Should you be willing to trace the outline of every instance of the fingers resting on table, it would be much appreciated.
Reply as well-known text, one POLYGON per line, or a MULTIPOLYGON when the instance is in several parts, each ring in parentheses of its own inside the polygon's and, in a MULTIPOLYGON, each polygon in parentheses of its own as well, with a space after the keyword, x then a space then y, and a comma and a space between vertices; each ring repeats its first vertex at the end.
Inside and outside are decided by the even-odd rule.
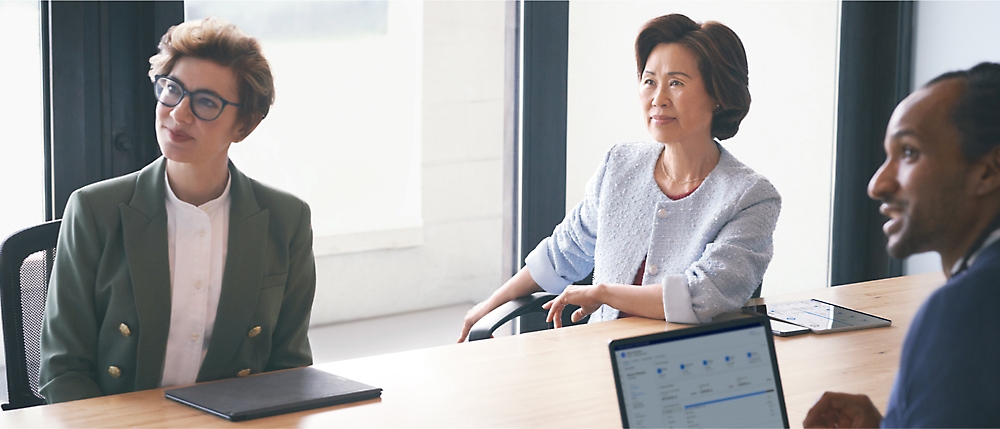
POLYGON ((571 320, 575 323, 596 311, 603 304, 598 297, 599 295, 599 285, 595 286, 582 286, 570 285, 557 297, 542 306, 543 309, 549 310, 546 320, 548 322, 552 322, 556 328, 562 327, 562 319, 560 316, 566 306, 570 304, 580 306, 571 316, 571 320))

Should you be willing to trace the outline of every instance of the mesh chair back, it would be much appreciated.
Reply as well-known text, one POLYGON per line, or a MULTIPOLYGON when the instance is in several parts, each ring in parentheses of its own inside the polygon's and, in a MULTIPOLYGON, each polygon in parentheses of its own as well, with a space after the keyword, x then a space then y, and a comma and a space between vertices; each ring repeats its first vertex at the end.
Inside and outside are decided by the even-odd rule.
POLYGON ((2 315, 9 403, 1 405, 3 410, 22 408, 43 404, 45 400, 39 393, 40 347, 40 336, 49 279, 54 261, 56 244, 61 221, 56 220, 14 233, 0 245, 0 308, 2 315))

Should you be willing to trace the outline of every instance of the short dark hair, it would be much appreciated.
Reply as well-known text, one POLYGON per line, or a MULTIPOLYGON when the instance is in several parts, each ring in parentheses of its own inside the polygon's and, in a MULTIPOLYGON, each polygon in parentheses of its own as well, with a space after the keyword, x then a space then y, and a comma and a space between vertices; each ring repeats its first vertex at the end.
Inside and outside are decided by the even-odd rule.
POLYGON ((713 114, 711 133, 714 137, 720 140, 731 138, 737 133, 740 123, 748 113, 751 101, 748 85, 748 66, 744 46, 736 33, 721 23, 710 21, 699 24, 682 14, 671 14, 654 18, 643 25, 635 41, 635 50, 637 69, 637 75, 640 79, 651 51, 660 44, 676 43, 686 48, 697 57, 700 72, 705 82, 706 91, 720 106, 713 114))
POLYGON ((964 81, 964 88, 956 103, 952 115, 952 121, 963 137, 961 144, 962 151, 968 161, 976 161, 1000 144, 1000 64, 983 62, 967 70, 953 71, 942 74, 927 83, 925 87, 947 80, 958 79, 964 81))

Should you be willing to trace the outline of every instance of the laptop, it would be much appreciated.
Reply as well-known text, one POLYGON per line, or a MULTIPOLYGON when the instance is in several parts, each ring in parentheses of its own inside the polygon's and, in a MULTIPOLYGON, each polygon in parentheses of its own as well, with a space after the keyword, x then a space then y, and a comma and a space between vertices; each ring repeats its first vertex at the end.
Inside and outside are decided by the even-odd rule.
POLYGON ((610 341, 609 347, 623 427, 725 427, 788 428, 788 420, 768 317, 754 316, 631 338, 610 341))
POLYGON ((311 367, 299 368, 261 374, 243 378, 235 378, 167 390, 164 395, 169 399, 191 406, 232 421, 239 421, 371 399, 380 397, 382 389, 351 380, 311 367))

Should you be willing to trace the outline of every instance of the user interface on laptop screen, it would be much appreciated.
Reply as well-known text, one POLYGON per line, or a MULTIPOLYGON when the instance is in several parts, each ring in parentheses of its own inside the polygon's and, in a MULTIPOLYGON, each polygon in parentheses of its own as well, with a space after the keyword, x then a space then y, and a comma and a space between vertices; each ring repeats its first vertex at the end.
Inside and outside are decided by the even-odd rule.
POLYGON ((759 321, 724 324, 718 327, 705 326, 656 334, 636 339, 613 341, 611 347, 623 423, 627 427, 788 427, 777 368, 774 358, 772 340, 763 323, 759 321))

